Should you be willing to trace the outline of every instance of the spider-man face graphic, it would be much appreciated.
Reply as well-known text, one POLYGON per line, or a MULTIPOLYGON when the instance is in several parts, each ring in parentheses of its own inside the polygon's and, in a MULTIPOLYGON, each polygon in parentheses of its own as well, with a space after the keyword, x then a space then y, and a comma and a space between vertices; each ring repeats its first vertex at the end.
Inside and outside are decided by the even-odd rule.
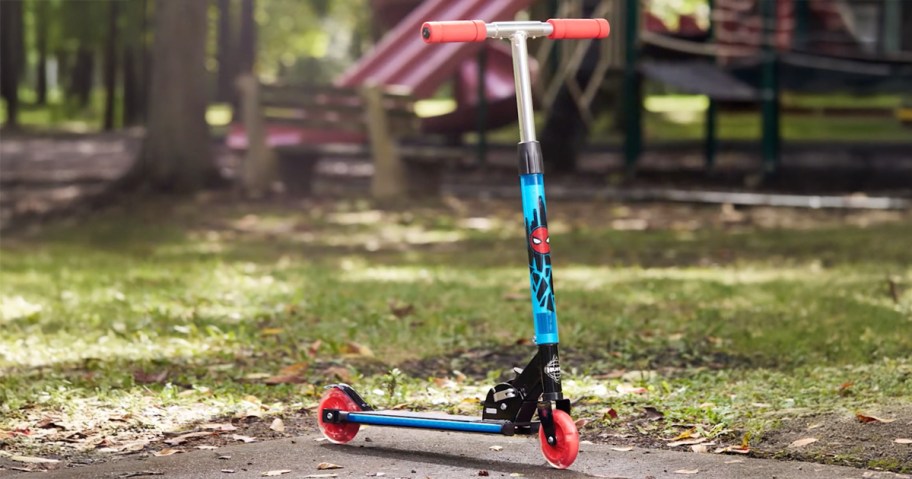
POLYGON ((533 251, 542 254, 546 254, 550 253, 550 240, 548 230, 546 226, 541 226, 534 229, 529 236, 529 244, 533 251))

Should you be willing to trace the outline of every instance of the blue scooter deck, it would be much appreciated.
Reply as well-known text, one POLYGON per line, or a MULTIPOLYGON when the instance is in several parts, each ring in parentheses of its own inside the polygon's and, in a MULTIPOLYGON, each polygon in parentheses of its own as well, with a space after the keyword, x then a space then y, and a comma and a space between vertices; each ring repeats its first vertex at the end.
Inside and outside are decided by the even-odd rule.
POLYGON ((404 427, 465 432, 508 435, 513 435, 515 431, 515 426, 512 422, 504 420, 484 420, 476 417, 451 415, 433 412, 429 413, 424 413, 401 411, 340 411, 340 419, 344 422, 381 426, 404 427))

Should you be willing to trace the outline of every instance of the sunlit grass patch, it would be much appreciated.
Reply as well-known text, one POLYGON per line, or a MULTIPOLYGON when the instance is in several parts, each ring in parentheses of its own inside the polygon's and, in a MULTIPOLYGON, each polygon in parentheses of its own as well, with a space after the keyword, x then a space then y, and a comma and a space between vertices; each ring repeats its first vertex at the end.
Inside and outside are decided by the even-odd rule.
MULTIPOLYGON (((419 204, 408 210, 380 210, 365 202, 315 203, 306 208, 201 202, 139 205, 101 213, 78 224, 55 224, 34 235, 3 238, 0 290, 0 436, 53 416, 99 430, 126 444, 132 429, 152 437, 217 417, 234 418, 256 406, 261 415, 294 413, 315 405, 323 385, 340 379, 357 384, 369 400, 383 406, 408 405, 475 414, 487 387, 516 363, 484 362, 467 372, 461 353, 522 349, 532 354, 527 269, 522 227, 512 202, 493 202, 465 207, 419 204), (443 370, 419 366, 435 358, 443 370), (104 419, 130 413, 128 422, 104 419), (405 373, 386 373, 398 365, 405 373)), ((556 289, 569 396, 581 399, 579 411, 601 428, 641 425, 644 437, 665 438, 674 431, 665 424, 637 424, 643 406, 653 406, 675 421, 694 423, 718 436, 749 430, 761 434, 781 417, 870 404, 912 403, 908 359, 912 336, 897 333, 912 328, 912 223, 905 212, 883 216, 778 210, 776 223, 768 210, 748 210, 737 225, 720 221, 717 208, 666 209, 656 205, 575 204, 556 202, 551 205, 556 289), (625 230, 612 222, 617 218, 648 218, 645 230, 625 230), (832 392, 850 379, 855 384, 851 398, 832 392), (620 422, 605 421, 595 412, 614 407, 620 422), (693 224, 683 231, 676 225, 683 215, 693 224), (645 389, 642 394, 624 393, 626 386, 645 389)), ((50 447, 51 436, 15 437, 15 447, 50 447)))

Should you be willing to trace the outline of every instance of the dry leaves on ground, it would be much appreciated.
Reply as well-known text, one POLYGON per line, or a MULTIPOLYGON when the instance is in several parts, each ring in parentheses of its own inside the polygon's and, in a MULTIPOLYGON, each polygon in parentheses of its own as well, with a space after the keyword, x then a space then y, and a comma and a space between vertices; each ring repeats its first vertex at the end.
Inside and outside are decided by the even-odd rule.
POLYGON ((236 441, 240 441, 246 443, 251 443, 256 441, 256 438, 248 436, 236 434, 232 434, 230 438, 236 441))
POLYGON ((261 473, 261 476, 271 477, 283 475, 292 472, 292 470, 282 469, 284 470, 272 470, 264 472, 261 473))
POLYGON ((283 420, 279 418, 275 418, 272 422, 269 428, 271 430, 281 433, 285 431, 285 426, 283 420))
POLYGON ((213 432, 205 431, 201 431, 197 432, 188 433, 174 437, 174 438, 163 440, 164 443, 169 445, 176 446, 182 444, 188 440, 193 438, 209 436, 216 434, 213 432))
POLYGON ((166 448, 159 451, 157 451, 153 452, 153 455, 157 457, 161 457, 173 455, 178 453, 182 453, 183 451, 176 449, 170 448, 166 448))
POLYGON ((324 470, 341 469, 344 467, 343 466, 327 462, 323 462, 319 464, 318 463, 317 469, 320 470, 324 470))
POLYGON ((860 422, 865 423, 870 423, 874 422, 883 423, 891 423, 895 421, 895 419, 891 419, 881 418, 875 416, 867 415, 857 412, 856 417, 860 422))
POLYGON ((633 450, 635 448, 631 447, 611 447, 610 449, 615 451, 622 452, 628 452, 633 450))
POLYGON ((899 444, 912 444, 912 439, 906 438, 897 438, 892 442, 899 444))
POLYGON ((697 469, 682 469, 674 471, 675 474, 680 474, 689 475, 696 474, 700 471, 697 469))
POLYGON ((810 444, 818 441, 818 438, 809 437, 807 438, 799 439, 789 444, 788 448, 799 448, 810 444))

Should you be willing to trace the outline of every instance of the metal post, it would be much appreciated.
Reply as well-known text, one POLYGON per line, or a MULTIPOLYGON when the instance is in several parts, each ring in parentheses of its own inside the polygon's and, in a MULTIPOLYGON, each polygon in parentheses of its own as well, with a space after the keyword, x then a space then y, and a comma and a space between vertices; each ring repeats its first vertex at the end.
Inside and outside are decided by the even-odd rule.
POLYGON ((624 143, 625 165, 628 173, 632 173, 642 149, 642 104, 640 78, 637 70, 638 50, 638 29, 639 25, 638 0, 627 0, 625 10, 625 59, 624 82, 624 108, 626 133, 624 143))
POLYGON ((514 76, 519 124, 520 143, 524 143, 536 141, 536 136, 532 103, 531 83, 526 39, 528 35, 523 31, 517 31, 510 36, 511 40, 513 61, 514 76))
POLYGON ((898 53, 901 49, 902 11, 902 6, 900 0, 884 0, 883 9, 883 17, 884 21, 883 30, 883 43, 885 52, 891 54, 898 53))
POLYGON ((476 121, 478 141, 477 146, 477 159, 476 164, 480 166, 485 165, 487 161, 487 127, 488 103, 486 93, 486 77, 487 55, 487 49, 482 47, 478 55, 477 64, 477 114, 476 121))
POLYGON ((778 64, 777 52, 775 47, 776 17, 776 2, 770 1, 761 1, 761 14, 763 18, 763 43, 762 53, 763 57, 762 72, 762 145, 764 174, 770 176, 776 173, 779 167, 780 157, 780 124, 778 64))
MULTIPOLYGON (((707 171, 711 171, 715 165, 717 146, 717 105, 715 100, 712 96, 708 96, 708 105, 705 114, 705 134, 704 141, 705 167, 707 171)), ((714 6, 714 0, 708 0, 708 6, 710 10, 710 21, 708 29, 708 34, 711 41, 715 41, 715 35, 714 26, 712 22, 712 10, 714 6)))

